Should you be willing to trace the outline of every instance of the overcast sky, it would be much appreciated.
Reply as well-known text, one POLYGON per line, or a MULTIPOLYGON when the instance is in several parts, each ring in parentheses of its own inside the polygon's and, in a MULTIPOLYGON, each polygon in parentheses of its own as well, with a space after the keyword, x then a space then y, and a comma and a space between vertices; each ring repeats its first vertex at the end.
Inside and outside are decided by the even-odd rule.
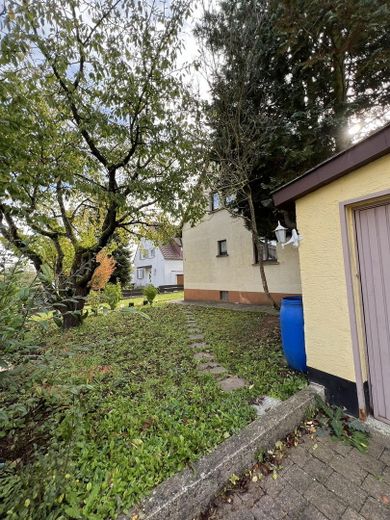
MULTIPOLYGON (((194 0, 193 10, 191 16, 184 26, 183 35, 184 49, 181 57, 180 64, 183 65, 186 63, 192 63, 196 60, 202 60, 201 58, 199 44, 193 33, 197 23, 202 19, 204 8, 213 4, 213 0, 194 0)), ((194 91, 199 93, 202 98, 208 98, 209 89, 205 73, 203 69, 197 70, 192 66, 188 81, 191 84, 194 91)))

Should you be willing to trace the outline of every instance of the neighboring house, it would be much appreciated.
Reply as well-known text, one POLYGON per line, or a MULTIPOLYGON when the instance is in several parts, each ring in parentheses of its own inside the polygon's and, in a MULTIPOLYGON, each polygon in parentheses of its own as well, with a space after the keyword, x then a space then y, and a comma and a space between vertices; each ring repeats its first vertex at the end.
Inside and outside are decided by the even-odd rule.
POLYGON ((348 411, 364 419, 371 413, 381 421, 390 424, 390 124, 359 143, 331 158, 274 193, 275 204, 286 209, 295 205, 298 225, 303 238, 299 248, 304 310, 305 340, 309 378, 326 386, 329 401, 346 407, 348 411))
MULTIPOLYGON (((185 226, 183 233, 184 271, 184 298, 189 301, 224 301, 248 304, 269 304, 269 300, 264 293, 255 249, 250 232, 245 228, 243 221, 240 217, 232 217, 228 211, 220 208, 217 194, 212 194, 210 200, 210 209, 200 222, 195 227, 185 226)), ((266 248, 265 269, 270 291, 277 302, 285 295, 301 294, 300 277, 297 250, 289 246, 283 249, 271 241, 266 248)))
POLYGON ((164 245, 156 245, 148 239, 141 239, 134 258, 134 270, 132 276, 132 281, 136 287, 143 287, 149 284, 155 285, 156 287, 174 285, 183 285, 183 258, 181 245, 178 240, 174 239, 164 245))

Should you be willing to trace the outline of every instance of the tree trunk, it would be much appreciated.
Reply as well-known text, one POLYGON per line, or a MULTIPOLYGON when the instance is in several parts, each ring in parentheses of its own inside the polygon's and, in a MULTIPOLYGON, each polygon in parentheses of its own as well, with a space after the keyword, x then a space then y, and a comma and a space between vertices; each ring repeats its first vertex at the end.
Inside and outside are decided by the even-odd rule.
POLYGON ((256 247, 258 256, 259 268, 263 289, 268 299, 275 309, 278 310, 281 309, 270 293, 266 276, 264 267, 263 254, 263 247, 258 236, 254 236, 254 234, 252 231, 252 236, 256 247))
POLYGON ((89 286, 76 286, 67 291, 67 295, 63 297, 59 304, 53 306, 60 313, 62 321, 62 329, 68 329, 80 326, 82 323, 85 316, 83 311, 85 306, 87 296, 89 292, 89 286))
POLYGON ((64 330, 80 326, 82 322, 81 316, 77 314, 75 314, 71 312, 67 312, 62 315, 62 327, 64 330))
POLYGON ((263 254, 263 247, 259 238, 257 226, 255 209, 253 201, 251 189, 249 188, 247 192, 248 202, 250 213, 251 226, 252 238, 256 247, 258 255, 259 269, 264 293, 267 297, 269 301, 273 306, 277 310, 279 310, 279 306, 272 296, 269 290, 268 284, 264 267, 263 254))

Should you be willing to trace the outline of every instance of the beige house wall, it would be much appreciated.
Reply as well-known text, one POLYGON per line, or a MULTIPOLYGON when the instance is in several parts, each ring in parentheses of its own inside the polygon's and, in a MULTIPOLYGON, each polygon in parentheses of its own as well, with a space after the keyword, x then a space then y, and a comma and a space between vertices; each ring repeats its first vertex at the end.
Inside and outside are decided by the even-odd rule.
MULTIPOLYGON (((241 294, 241 301, 245 301, 245 294, 263 293, 258 265, 254 265, 253 246, 250 232, 244 227, 243 222, 240 218, 234 218, 225 210, 219 210, 215 212, 206 214, 202 221, 194 227, 187 226, 183 233, 184 285, 186 293, 197 295, 196 291, 210 291, 209 295, 213 295, 215 291, 228 291, 241 294), (217 241, 227 239, 228 257, 218 257, 217 241)), ((298 250, 290 246, 283 249, 278 245, 277 249, 278 263, 268 263, 265 267, 270 292, 277 295, 294 294, 301 294, 301 289, 299 267, 298 250)))
MULTIPOLYGON (((374 195, 390 188, 390 156, 385 156, 344 176, 296 201, 297 221, 299 232, 303 237, 299 250, 305 325, 305 340, 308 366, 327 373, 355 382, 356 380, 353 357, 351 332, 343 249, 343 237, 341 228, 340 203, 356 198, 374 195)), ((363 375, 367 380, 367 368, 365 356, 364 334, 361 304, 356 255, 353 210, 356 204, 347 208, 347 220, 349 240, 349 253, 351 258, 357 323, 363 375)))

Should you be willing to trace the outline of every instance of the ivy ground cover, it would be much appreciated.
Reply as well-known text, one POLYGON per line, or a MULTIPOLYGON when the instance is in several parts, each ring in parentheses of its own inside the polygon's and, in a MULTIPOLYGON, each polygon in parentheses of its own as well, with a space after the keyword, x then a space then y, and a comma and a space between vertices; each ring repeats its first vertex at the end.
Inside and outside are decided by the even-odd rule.
POLYGON ((44 333, 35 331, 31 335, 36 344, 30 359, 19 365, 16 358, 14 375, 4 378, 0 396, 0 517, 11 519, 114 519, 118 513, 127 511, 162 481, 211 450, 254 418, 251 400, 265 392, 286 398, 305 383, 303 379, 291 373, 284 365, 275 331, 261 314, 214 309, 194 308, 200 325, 220 361, 233 373, 244 376, 251 384, 249 388, 229 393, 222 392, 212 377, 198 371, 188 341, 183 310, 180 305, 161 305, 145 310, 150 318, 118 311, 88 319, 80 329, 63 332, 52 329, 44 333))

